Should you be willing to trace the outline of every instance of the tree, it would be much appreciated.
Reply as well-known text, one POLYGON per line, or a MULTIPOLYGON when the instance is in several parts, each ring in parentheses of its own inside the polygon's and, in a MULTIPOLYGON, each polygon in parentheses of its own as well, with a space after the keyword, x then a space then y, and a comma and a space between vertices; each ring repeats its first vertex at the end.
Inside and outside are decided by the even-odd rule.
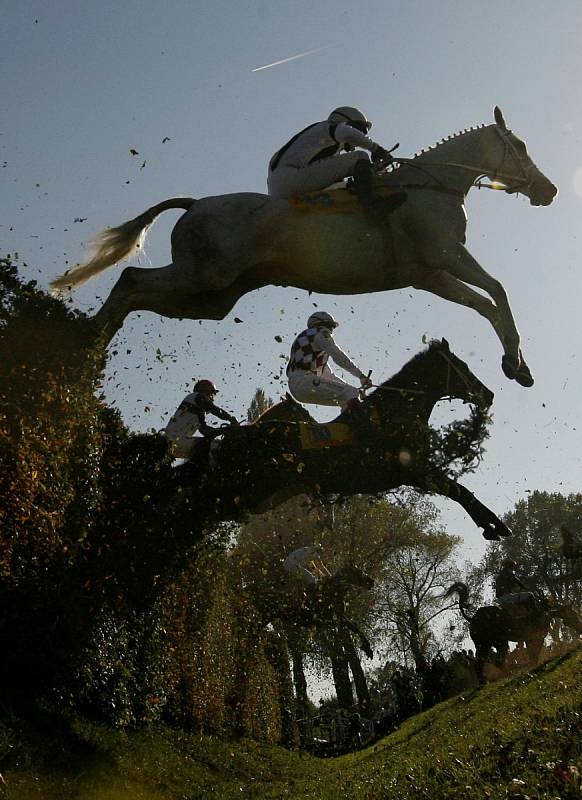
POLYGON ((564 495, 535 490, 526 498, 519 501, 503 519, 513 532, 513 536, 492 546, 485 555, 480 565, 485 575, 492 577, 498 572, 502 559, 511 558, 518 562, 518 573, 530 589, 553 595, 561 602, 569 601, 577 605, 582 604, 582 563, 579 559, 569 560, 564 557, 560 549, 560 538, 559 529, 562 524, 573 530, 579 530, 582 526, 582 494, 564 495))
POLYGON ((430 656, 435 655, 439 648, 434 623, 437 618, 455 606, 454 601, 443 602, 441 597, 445 589, 460 575, 454 560, 454 554, 460 540, 441 531, 427 532, 419 530, 415 541, 393 552, 386 560, 383 566, 384 575, 378 587, 377 623, 381 628, 387 626, 386 632, 394 649, 408 667, 410 656, 419 674, 426 670, 430 656))
POLYGON ((272 398, 268 397, 262 388, 258 387, 255 391, 254 395, 247 410, 246 418, 249 424, 253 423, 261 414, 275 404, 272 398))
MULTIPOLYGON (((259 596, 276 590, 281 578, 281 563, 292 549, 309 544, 319 544, 325 563, 333 574, 344 563, 353 562, 377 581, 373 592, 352 592, 349 597, 349 617, 366 630, 374 630, 378 642, 392 636, 398 643, 397 651, 406 662, 411 653, 418 668, 436 648, 435 618, 451 607, 452 603, 443 604, 437 597, 458 575, 453 565, 453 557, 458 540, 438 530, 438 511, 431 503, 411 493, 400 494, 396 503, 387 499, 359 495, 339 502, 322 504, 306 496, 294 498, 270 513, 254 517, 242 529, 232 560, 245 576, 245 581, 259 596)), ((318 648, 309 652, 310 659, 320 664, 331 662, 336 691, 343 707, 353 704, 351 683, 352 679, 360 705, 365 708, 369 701, 367 682, 358 652, 348 631, 338 630, 317 635, 318 648)), ((308 653, 306 641, 303 637, 300 655, 295 641, 293 648, 297 690, 303 695, 305 686, 300 659, 308 653)))

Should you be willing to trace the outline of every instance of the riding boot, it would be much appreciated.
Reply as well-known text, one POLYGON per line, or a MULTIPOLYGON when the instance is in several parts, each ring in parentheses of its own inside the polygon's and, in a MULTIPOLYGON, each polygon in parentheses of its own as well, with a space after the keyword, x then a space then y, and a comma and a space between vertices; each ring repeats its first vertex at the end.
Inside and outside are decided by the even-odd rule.
POLYGON ((368 414, 364 410, 360 401, 356 397, 347 403, 346 409, 357 433, 359 437, 364 437, 375 433, 368 414))
POLYGON ((407 192, 397 192, 386 198, 377 195, 375 181, 375 174, 371 162, 362 158, 356 164, 353 177, 353 185, 355 193, 363 207, 370 222, 376 225, 381 224, 385 221, 388 215, 401 206, 407 197, 407 192))

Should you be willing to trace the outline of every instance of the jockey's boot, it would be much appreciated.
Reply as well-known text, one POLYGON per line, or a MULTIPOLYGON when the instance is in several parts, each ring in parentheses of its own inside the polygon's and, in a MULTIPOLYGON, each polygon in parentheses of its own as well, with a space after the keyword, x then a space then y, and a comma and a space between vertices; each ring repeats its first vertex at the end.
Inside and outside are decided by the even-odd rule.
POLYGON ((375 430, 367 413, 362 407, 362 403, 356 397, 347 403, 346 410, 348 412, 358 437, 367 437, 371 434, 375 434, 375 430))
POLYGON ((407 192, 397 192, 386 198, 379 196, 376 191, 374 170, 371 162, 363 158, 357 162, 354 170, 353 181, 354 190, 370 222, 374 224, 382 224, 390 214, 402 205, 407 197, 407 192))

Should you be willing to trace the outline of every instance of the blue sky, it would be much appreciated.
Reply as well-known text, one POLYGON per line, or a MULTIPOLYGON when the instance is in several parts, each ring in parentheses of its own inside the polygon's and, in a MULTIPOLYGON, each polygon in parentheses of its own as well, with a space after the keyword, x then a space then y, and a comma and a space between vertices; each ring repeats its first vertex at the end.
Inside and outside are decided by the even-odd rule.
MULTIPOLYGON (((549 209, 532 209, 526 199, 473 189, 468 200, 468 250, 506 286, 536 384, 528 390, 506 380, 500 370, 501 349, 487 323, 472 312, 412 289, 350 298, 317 297, 298 290, 268 288, 244 297, 224 322, 170 321, 145 313, 132 315, 115 341, 104 389, 135 431, 161 427, 196 377, 209 376, 221 386, 220 402, 241 417, 258 385, 276 399, 285 388, 277 379, 292 340, 315 303, 342 319, 336 341, 378 380, 386 378, 422 347, 422 337, 444 337, 495 393, 494 421, 485 462, 465 483, 495 510, 502 513, 533 488, 567 492, 580 490, 580 234, 582 203, 582 107, 580 103, 582 4, 565 0, 551 6, 542 0, 428 0, 340 2, 241 2, 86 2, 18 2, 5 6, 0 39, 1 108, 0 123, 0 254, 19 252, 23 273, 44 285, 82 257, 82 243, 105 227, 119 224, 165 198, 182 195, 201 196, 241 191, 265 191, 266 166, 271 154, 295 132, 342 104, 358 105, 374 121, 373 136, 388 147, 399 141, 404 156, 464 127, 491 121, 493 105, 500 104, 509 125, 526 140, 536 164, 560 187, 560 196, 549 209), (319 52, 255 73, 257 67, 320 48, 319 52)), ((169 234, 180 212, 168 212, 157 220, 139 264, 158 266, 169 262, 169 234)), ((465 555, 476 560, 485 544, 469 519, 450 502, 439 502, 447 528, 465 538, 465 555)), ((99 306, 121 272, 115 267, 74 295, 73 304, 86 312, 99 306)), ((333 416, 322 408, 319 419, 333 416)))

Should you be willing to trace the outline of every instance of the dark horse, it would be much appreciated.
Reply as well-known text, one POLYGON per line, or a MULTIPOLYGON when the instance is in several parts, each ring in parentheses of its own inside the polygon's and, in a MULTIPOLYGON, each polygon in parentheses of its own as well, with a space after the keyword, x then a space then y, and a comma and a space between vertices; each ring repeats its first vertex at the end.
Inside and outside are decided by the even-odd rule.
POLYGON ((279 619, 287 625, 302 627, 324 628, 345 626, 359 637, 361 648, 370 659, 373 654, 369 641, 360 629, 348 616, 349 603, 346 598, 351 591, 360 589, 369 590, 375 585, 373 579, 352 564, 347 563, 334 574, 320 579, 316 586, 304 588, 294 581, 283 580, 270 591, 258 594, 256 600, 266 620, 279 619))
POLYGON ((529 662, 533 667, 537 664, 544 640, 549 631, 552 620, 559 619, 578 633, 582 633, 582 617, 570 604, 557 602, 553 598, 542 596, 537 599, 537 609, 517 618, 501 606, 495 605, 479 607, 472 615, 468 610, 469 593, 466 584, 457 581, 445 593, 446 598, 457 593, 461 614, 469 623, 469 634, 475 645, 476 667, 479 682, 485 683, 484 670, 485 663, 490 659, 492 647, 496 652, 494 663, 499 669, 503 668, 509 649, 509 642, 525 642, 529 662))
MULTIPOLYGON (((303 492, 326 495, 376 494, 401 486, 411 486, 422 492, 440 494, 460 503, 487 539, 495 540, 512 534, 499 518, 447 472, 448 463, 443 458, 443 441, 429 425, 429 418, 437 402, 445 398, 457 398, 470 403, 484 415, 494 395, 449 348, 445 339, 433 343, 407 363, 399 372, 366 397, 356 414, 346 411, 330 424, 316 424, 302 407, 289 398, 265 412, 254 424, 237 429, 227 436, 217 452, 216 467, 207 478, 204 491, 219 499, 224 513, 257 512, 303 492)), ((449 438, 457 442, 457 457, 461 458, 470 451, 479 435, 474 429, 465 429, 461 435, 449 438)))

